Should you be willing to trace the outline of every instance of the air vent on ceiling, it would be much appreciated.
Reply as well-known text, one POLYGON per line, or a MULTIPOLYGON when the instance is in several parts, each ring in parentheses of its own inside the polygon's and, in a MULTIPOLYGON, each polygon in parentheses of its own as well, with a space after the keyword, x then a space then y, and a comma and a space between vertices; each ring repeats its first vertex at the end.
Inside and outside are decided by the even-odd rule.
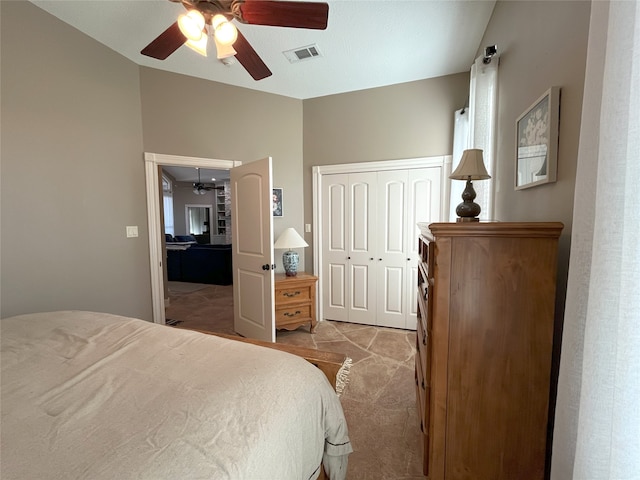
POLYGON ((316 44, 306 46, 282 52, 291 63, 301 62, 299 61, 307 60, 321 56, 321 54, 316 44))

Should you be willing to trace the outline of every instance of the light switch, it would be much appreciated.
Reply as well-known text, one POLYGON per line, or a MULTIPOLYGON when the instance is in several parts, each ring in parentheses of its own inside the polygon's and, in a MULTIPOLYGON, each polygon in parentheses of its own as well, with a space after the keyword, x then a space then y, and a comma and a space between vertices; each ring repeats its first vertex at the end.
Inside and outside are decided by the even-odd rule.
POLYGON ((311 231, 311 224, 305 224, 305 233, 310 233, 311 231))
POLYGON ((138 227, 136 226, 126 226, 126 234, 127 238, 131 238, 138 237, 138 227))

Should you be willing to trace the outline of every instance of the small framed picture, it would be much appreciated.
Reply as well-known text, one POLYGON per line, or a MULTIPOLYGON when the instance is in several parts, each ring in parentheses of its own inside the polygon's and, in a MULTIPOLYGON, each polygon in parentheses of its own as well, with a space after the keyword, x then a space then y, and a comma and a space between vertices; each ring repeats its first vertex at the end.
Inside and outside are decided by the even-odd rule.
POLYGON ((275 217, 283 217, 283 188, 273 188, 272 199, 273 205, 272 203, 273 215, 275 217))
POLYGON ((560 87, 551 87, 524 112, 516 121, 516 152, 515 189, 519 190, 556 181, 557 164, 560 87))

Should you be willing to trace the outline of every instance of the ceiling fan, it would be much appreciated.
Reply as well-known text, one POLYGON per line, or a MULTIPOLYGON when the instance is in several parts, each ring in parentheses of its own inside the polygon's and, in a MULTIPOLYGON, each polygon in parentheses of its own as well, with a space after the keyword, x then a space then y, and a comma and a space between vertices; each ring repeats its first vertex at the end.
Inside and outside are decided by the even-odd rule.
POLYGON ((200 170, 201 169, 197 168, 198 172, 198 182, 193 182, 193 193, 197 195, 204 195, 207 191, 224 189, 224 186, 209 186, 201 182, 200 174, 200 170))
POLYGON ((169 0, 178 3, 182 3, 188 12, 179 16, 175 22, 142 50, 141 54, 161 60, 165 59, 184 44, 206 56, 206 47, 208 35, 212 36, 216 46, 218 58, 224 62, 233 55, 255 80, 260 80, 273 74, 243 35, 237 29, 231 20, 246 24, 324 30, 327 26, 329 8, 328 3, 293 1, 249 0, 169 0))

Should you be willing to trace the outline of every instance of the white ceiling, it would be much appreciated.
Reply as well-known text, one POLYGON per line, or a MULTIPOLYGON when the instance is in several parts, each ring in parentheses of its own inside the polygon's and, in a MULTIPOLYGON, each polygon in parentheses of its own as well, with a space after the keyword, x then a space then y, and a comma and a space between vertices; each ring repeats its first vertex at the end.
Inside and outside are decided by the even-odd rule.
POLYGON ((330 1, 327 30, 313 30, 236 24, 272 72, 272 76, 259 81, 254 81, 238 62, 226 67, 217 60, 213 51, 206 59, 183 45, 166 60, 161 61, 141 55, 140 51, 175 21, 178 15, 185 11, 183 5, 167 0, 29 0, 34 4, 140 65, 295 98, 304 99, 401 83, 469 71, 495 4, 495 0, 349 0, 330 1), (282 52, 315 43, 323 56, 291 64, 282 52))

